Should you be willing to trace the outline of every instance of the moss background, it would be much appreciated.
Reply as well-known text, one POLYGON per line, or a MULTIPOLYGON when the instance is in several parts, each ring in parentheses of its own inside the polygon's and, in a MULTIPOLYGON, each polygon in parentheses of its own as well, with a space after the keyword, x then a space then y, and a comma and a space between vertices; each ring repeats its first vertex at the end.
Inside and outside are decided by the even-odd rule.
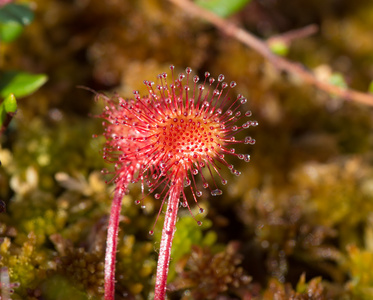
MULTIPOLYGON (((17 115, 1 139, 0 199, 4 201, 6 210, 0 214, 0 262, 2 274, 9 272, 13 299, 101 299, 103 291, 103 263, 106 229, 113 188, 106 183, 99 170, 112 167, 105 164, 100 154, 103 139, 92 139, 92 135, 102 132, 101 120, 90 117, 101 111, 103 103, 94 101, 92 93, 76 86, 83 86, 107 93, 115 91, 124 97, 131 97, 133 89, 145 93, 143 79, 153 80, 173 63, 179 72, 189 65, 199 75, 209 70, 215 77, 221 73, 238 84, 236 91, 250 98, 246 105, 260 125, 248 133, 258 141, 254 147, 245 145, 239 150, 251 154, 252 161, 248 164, 230 159, 243 174, 236 178, 224 169, 224 175, 229 181, 222 196, 210 197, 206 192, 199 203, 207 212, 195 217, 205 224, 199 228, 186 209, 181 210, 173 250, 168 294, 170 299, 373 299, 373 194, 372 109, 368 106, 347 102, 305 85, 293 76, 279 73, 256 53, 218 31, 206 22, 191 17, 165 0, 79 0, 34 0, 35 20, 15 43, 1 45, 1 69, 16 69, 48 74, 50 80, 33 95, 20 100, 17 115)), ((326 77, 334 70, 341 73, 349 86, 366 92, 373 76, 373 4, 372 0, 340 1, 307 0, 254 0, 232 17, 231 21, 264 38, 313 24, 320 26, 317 34, 291 42, 287 56, 326 77)), ((162 220, 158 221, 155 237, 148 235, 161 203, 150 196, 145 199, 146 208, 142 209, 133 203, 142 193, 136 184, 124 199, 118 249, 116 299, 151 299, 162 220)))

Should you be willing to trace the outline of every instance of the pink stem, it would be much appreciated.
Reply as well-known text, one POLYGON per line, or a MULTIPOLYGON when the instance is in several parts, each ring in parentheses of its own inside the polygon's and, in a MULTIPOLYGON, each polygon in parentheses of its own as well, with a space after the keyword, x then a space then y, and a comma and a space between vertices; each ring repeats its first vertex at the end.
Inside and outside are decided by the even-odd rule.
POLYGON ((174 235, 180 196, 183 187, 182 180, 178 180, 171 188, 170 194, 167 206, 167 209, 165 217, 161 240, 160 249, 158 260, 156 279, 154 300, 164 300, 166 292, 167 277, 169 268, 170 257, 173 237, 174 235))
POLYGON ((105 293, 104 300, 114 300, 115 284, 115 266, 117 245, 117 241, 120 215, 122 203, 122 199, 124 195, 124 188, 120 187, 116 187, 115 194, 112 203, 109 221, 107 237, 107 241, 105 259, 105 293))

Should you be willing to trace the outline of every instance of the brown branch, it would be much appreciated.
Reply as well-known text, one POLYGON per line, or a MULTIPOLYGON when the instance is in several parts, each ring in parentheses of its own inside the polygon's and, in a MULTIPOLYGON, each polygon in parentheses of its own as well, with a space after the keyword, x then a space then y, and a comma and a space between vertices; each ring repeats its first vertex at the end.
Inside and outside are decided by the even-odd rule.
POLYGON ((335 96, 373 106, 373 95, 346 88, 339 87, 323 81, 318 80, 313 73, 307 70, 298 63, 292 62, 271 52, 266 43, 245 30, 207 10, 202 8, 190 1, 186 0, 168 0, 181 8, 186 12, 193 16, 205 19, 227 35, 232 37, 242 42, 242 43, 256 51, 280 70, 285 71, 298 76, 305 82, 335 96))
POLYGON ((270 37, 266 42, 268 46, 272 43, 280 41, 288 45, 294 40, 304 38, 314 34, 318 31, 318 26, 314 24, 312 24, 302 28, 293 30, 277 35, 270 37))

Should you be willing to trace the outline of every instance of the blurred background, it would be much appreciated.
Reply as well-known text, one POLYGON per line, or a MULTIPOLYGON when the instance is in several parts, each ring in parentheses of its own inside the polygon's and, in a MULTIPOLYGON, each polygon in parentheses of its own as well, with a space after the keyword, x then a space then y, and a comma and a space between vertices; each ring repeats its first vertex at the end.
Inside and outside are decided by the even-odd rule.
MULTIPOLYGON (((12 299, 100 299, 103 294, 103 270, 106 230, 113 188, 100 171, 113 166, 105 164, 100 153, 103 143, 101 120, 93 117, 101 112, 104 104, 102 100, 95 101, 95 95, 81 86, 110 95, 116 92, 124 98, 130 98, 134 89, 146 94, 144 79, 156 81, 157 73, 168 72, 170 64, 175 64, 177 74, 189 66, 201 77, 208 70, 215 78, 223 73, 227 81, 237 81, 236 91, 249 99, 244 108, 251 111, 260 125, 248 131, 256 140, 255 146, 242 145, 240 152, 251 154, 251 162, 231 161, 243 173, 238 178, 223 169, 227 182, 220 197, 211 197, 207 192, 198 202, 207 211, 200 215, 191 204, 196 218, 204 223, 200 228, 186 209, 181 209, 174 243, 169 282, 168 299, 373 299, 373 197, 372 108, 336 97, 304 84, 296 75, 280 72, 258 54, 234 39, 221 33, 210 24, 189 14, 167 0, 74 0, 35 0, 30 2, 18 1, 30 5, 35 18, 13 42, 0 42, 0 71, 20 70, 48 76, 48 81, 31 95, 17 100, 17 113, 0 139, 0 195, 3 211, 0 215, 0 260, 3 296, 12 292, 12 299)), ((313 25, 319 29, 314 33, 271 45, 274 52, 303 65, 325 81, 369 93, 373 74, 373 2, 369 0, 340 1, 259 0, 243 1, 232 13, 224 4, 229 0, 213 2, 226 19, 267 41, 291 31, 313 25)), ((163 221, 158 219, 155 237, 147 235, 162 204, 151 195, 145 198, 145 210, 133 203, 141 197, 140 186, 133 185, 128 196, 124 197, 117 258, 116 299, 152 299, 159 238, 163 221)))

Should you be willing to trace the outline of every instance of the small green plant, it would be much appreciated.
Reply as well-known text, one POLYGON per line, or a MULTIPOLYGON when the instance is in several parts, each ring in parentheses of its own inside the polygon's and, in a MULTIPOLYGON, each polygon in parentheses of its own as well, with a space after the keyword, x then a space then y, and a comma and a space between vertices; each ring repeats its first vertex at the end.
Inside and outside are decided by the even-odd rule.
MULTIPOLYGON (((16 98, 27 96, 35 91, 47 81, 47 76, 44 74, 31 74, 26 72, 10 70, 1 70, 1 64, 2 62, 0 57, 0 97, 4 99, 0 105, 0 135, 5 131, 16 112, 17 108, 17 103, 16 98)), ((4 2, 7 4, 0 4, 0 47, 4 47, 7 43, 11 42, 17 38, 22 32, 25 26, 29 25, 35 16, 29 6, 22 4, 8 3, 4 2)))

